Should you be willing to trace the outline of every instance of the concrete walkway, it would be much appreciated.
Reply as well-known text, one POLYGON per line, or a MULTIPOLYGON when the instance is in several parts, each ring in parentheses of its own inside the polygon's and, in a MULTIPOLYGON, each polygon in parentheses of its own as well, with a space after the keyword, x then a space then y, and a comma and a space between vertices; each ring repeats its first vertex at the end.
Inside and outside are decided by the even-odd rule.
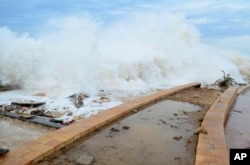
POLYGON ((68 126, 62 128, 51 133, 45 135, 27 143, 22 146, 15 148, 5 155, 0 157, 0 165, 23 165, 34 164, 43 159, 53 154, 64 147, 72 143, 82 137, 111 122, 118 119, 127 114, 135 109, 139 108, 154 102, 167 96, 188 88, 201 85, 198 83, 192 83, 172 88, 167 90, 161 91, 145 96, 139 98, 101 112, 100 113, 89 118, 78 121, 68 126))
POLYGON ((239 148, 239 149, 250 148, 250 127, 249 129, 250 121, 250 90, 246 90, 248 91, 240 91, 235 104, 232 108, 231 112, 229 113, 229 117, 225 130, 226 142, 228 150, 230 149, 234 149, 239 148))
POLYGON ((243 125, 250 125, 249 118, 248 114, 250 113, 249 109, 250 105, 250 92, 244 95, 236 96, 239 94, 250 88, 250 84, 239 88, 235 87, 231 87, 224 92, 214 103, 210 108, 206 114, 202 123, 203 128, 208 132, 206 133, 200 133, 197 146, 196 157, 195 165, 211 165, 209 164, 218 165, 229 165, 229 154, 228 149, 233 148, 240 148, 249 147, 250 141, 249 139, 250 131, 248 126, 243 125), (241 133, 243 139, 239 139, 241 133), (240 114, 244 112, 244 115, 240 114), (235 102, 237 103, 233 106, 235 102))

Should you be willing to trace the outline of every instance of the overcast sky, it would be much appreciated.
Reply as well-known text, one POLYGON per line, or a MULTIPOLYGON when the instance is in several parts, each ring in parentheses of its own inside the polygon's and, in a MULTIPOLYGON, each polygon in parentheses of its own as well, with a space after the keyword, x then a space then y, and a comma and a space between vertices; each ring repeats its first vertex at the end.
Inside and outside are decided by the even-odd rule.
MULTIPOLYGON (((106 23, 114 21, 135 12, 157 12, 166 11, 175 14, 183 14, 189 22, 195 25, 201 33, 204 40, 215 39, 232 39, 236 42, 242 38, 247 38, 249 41, 250 27, 250 1, 244 0, 211 0, 207 1, 195 0, 135 0, 61 0, 0 0, 0 27, 6 27, 15 32, 27 32, 33 35, 47 20, 59 18, 66 16, 80 15, 84 14, 106 23)), ((231 40, 226 42, 231 42, 231 40)))

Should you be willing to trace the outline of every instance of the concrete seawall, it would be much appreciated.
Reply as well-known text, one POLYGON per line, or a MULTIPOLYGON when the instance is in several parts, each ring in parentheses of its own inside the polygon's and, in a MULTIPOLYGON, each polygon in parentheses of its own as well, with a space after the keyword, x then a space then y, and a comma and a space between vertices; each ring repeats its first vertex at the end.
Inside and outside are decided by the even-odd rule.
POLYGON ((203 165, 207 164, 220 165, 229 165, 229 156, 225 140, 225 134, 224 127, 228 117, 228 114, 237 97, 237 87, 230 87, 216 100, 207 112, 202 123, 203 128, 207 131, 207 134, 201 133, 199 135, 196 154, 196 158, 195 165, 203 165))

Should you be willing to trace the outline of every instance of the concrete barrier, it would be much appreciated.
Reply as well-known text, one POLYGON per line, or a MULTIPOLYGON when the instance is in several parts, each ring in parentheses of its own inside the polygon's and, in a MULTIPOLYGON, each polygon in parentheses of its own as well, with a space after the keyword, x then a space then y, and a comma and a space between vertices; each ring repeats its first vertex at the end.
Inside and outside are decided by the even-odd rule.
POLYGON ((206 114, 202 123, 202 127, 207 131, 207 134, 200 133, 199 135, 196 153, 196 156, 195 165, 203 165, 207 164, 220 165, 229 165, 229 156, 225 140, 224 127, 227 120, 229 111, 234 103, 236 99, 237 95, 237 87, 230 87, 219 97, 217 99, 209 109, 206 114))
POLYGON ((240 87, 239 88, 237 92, 238 95, 245 92, 246 90, 250 89, 250 84, 248 85, 247 85, 240 87))

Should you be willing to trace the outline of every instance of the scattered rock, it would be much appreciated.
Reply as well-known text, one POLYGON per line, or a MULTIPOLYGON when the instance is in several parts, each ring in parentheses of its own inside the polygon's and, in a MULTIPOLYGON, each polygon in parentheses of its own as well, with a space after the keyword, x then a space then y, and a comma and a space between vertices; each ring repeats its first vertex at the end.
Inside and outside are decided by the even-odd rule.
POLYGON ((93 164, 94 160, 94 157, 93 156, 85 155, 81 155, 76 161, 77 164, 80 165, 89 165, 93 164))
MULTIPOLYGON (((30 113, 31 115, 44 116, 45 112, 45 110, 43 109, 35 109, 37 110, 32 110, 30 113)), ((52 116, 51 113, 50 116, 52 116)))
POLYGON ((160 121, 164 124, 167 125, 169 124, 165 121, 161 119, 158 120, 160 121))
POLYGON ((178 116, 178 114, 176 113, 172 114, 175 116, 178 116))
POLYGON ((173 139, 178 141, 183 138, 181 137, 183 136, 176 136, 174 137, 173 138, 173 139))
POLYGON ((174 125, 169 125, 173 128, 178 128, 178 127, 174 125))
POLYGON ((206 127, 202 126, 198 128, 197 128, 194 133, 196 135, 201 134, 199 133, 208 134, 208 131, 204 128, 206 127))
POLYGON ((120 130, 116 128, 113 128, 113 126, 110 130, 110 131, 115 132, 120 132, 120 130))
POLYGON ((94 100, 92 101, 100 104, 102 104, 104 102, 110 102, 110 98, 109 98, 105 96, 101 96, 99 100, 94 100))
POLYGON ((84 106, 83 98, 84 99, 85 98, 83 94, 79 94, 75 99, 74 103, 77 108, 79 108, 83 106, 84 106))
POLYGON ((131 127, 125 125, 125 126, 122 127, 122 129, 127 130, 131 127))
POLYGON ((104 96, 102 96, 101 98, 100 96, 100 101, 103 102, 110 102, 110 99, 108 97, 104 96))
POLYGON ((1 111, 6 112, 8 111, 8 109, 7 105, 2 105, 1 107, 1 111))

